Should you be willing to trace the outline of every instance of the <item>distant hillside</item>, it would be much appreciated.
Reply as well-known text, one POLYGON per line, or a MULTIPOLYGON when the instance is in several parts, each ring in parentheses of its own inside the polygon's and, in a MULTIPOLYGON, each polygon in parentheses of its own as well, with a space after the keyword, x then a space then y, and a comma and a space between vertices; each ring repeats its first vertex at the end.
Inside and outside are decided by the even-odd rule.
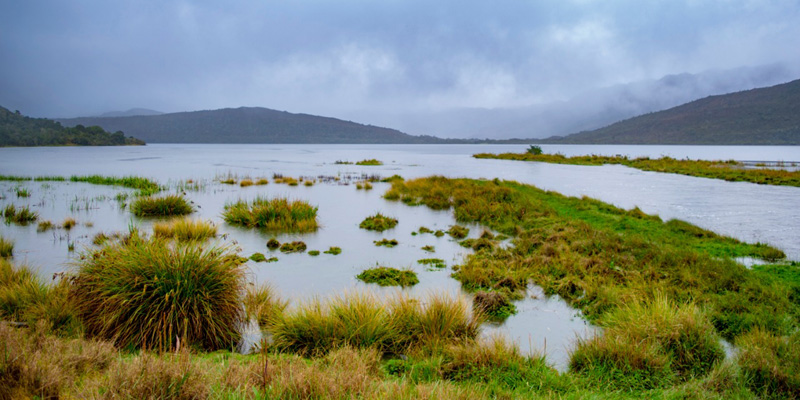
POLYGON ((293 143, 348 144, 392 144, 445 143, 449 141, 429 136, 411 136, 396 130, 362 124, 331 118, 302 114, 296 114, 263 108, 243 108, 175 113, 147 116, 114 117, 110 118, 92 117, 65 119, 57 120, 67 126, 84 125, 98 125, 109 130, 120 130, 153 143, 293 143))
POLYGON ((594 144, 680 144, 703 145, 800 145, 800 79, 791 82, 770 87, 705 98, 663 111, 643 115, 622 121, 600 129, 578 133, 563 137, 553 137, 540 141, 544 143, 594 144))
POLYGON ((101 117, 113 117, 136 116, 160 115, 164 113, 157 111, 149 109, 141 108, 133 108, 126 111, 113 111, 104 113, 98 116, 101 117))
POLYGON ((144 145, 143 141, 130 137, 126 138, 123 132, 118 131, 112 134, 97 126, 85 126, 81 125, 70 128, 66 128, 56 121, 42 118, 33 118, 22 115, 19 111, 13 112, 0 106, 0 146, 48 146, 71 145, 107 146, 120 145, 144 145))

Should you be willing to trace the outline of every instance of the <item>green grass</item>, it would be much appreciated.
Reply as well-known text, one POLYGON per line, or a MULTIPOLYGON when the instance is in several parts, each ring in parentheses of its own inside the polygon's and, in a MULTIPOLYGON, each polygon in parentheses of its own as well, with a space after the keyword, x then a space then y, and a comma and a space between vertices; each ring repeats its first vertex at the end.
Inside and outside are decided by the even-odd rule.
POLYGON ((247 290, 244 299, 244 305, 245 313, 248 318, 255 319, 262 329, 269 327, 278 319, 287 307, 288 302, 279 298, 274 287, 265 284, 260 286, 250 286, 247 290))
POLYGON ((447 232, 449 235, 455 239, 461 239, 466 238, 469 233, 469 228, 464 227, 459 225, 452 225, 447 232))
POLYGON ((800 398, 800 332, 796 331, 788 336, 778 336, 760 329, 757 329, 739 338, 736 343, 740 350, 737 359, 738 364, 741 369, 745 384, 756 394, 766 398, 800 398))
POLYGON ((311 256, 315 256, 313 257, 320 255, 320 251, 318 250, 311 250, 307 253, 311 256))
POLYGON ((337 255, 341 253, 342 251, 340 247, 331 246, 328 251, 323 252, 327 254, 337 255))
POLYGON ((88 335, 110 340, 122 347, 150 348, 166 350, 176 348, 179 344, 211 350, 232 348, 238 338, 237 324, 243 319, 243 313, 240 295, 244 287, 244 273, 238 257, 225 248, 205 247, 199 243, 171 244, 158 238, 144 239, 133 233, 127 241, 111 242, 97 250, 88 252, 76 265, 77 271, 72 279, 71 297, 78 310, 88 335))
POLYGON ((27 225, 30 223, 35 222, 38 218, 38 213, 31 211, 29 207, 27 206, 17 208, 15 205, 9 203, 3 211, 3 216, 7 224, 8 223, 12 223, 20 225, 27 225))
POLYGON ((154 236, 162 238, 173 238, 179 241, 206 240, 215 237, 217 232, 217 227, 209 221, 195 220, 188 218, 181 218, 168 221, 155 223, 153 227, 154 236))
POLYGON ((382 164, 384 163, 379 160, 375 159, 367 159, 356 162, 356 165, 367 166, 377 166, 384 165, 382 164))
POLYGON ((223 213, 223 217, 227 223, 253 228, 260 228, 273 231, 294 232, 309 232, 317 230, 319 226, 316 218, 317 208, 302 200, 291 201, 285 198, 277 198, 269 199, 262 197, 258 197, 249 203, 243 200, 232 203, 226 204, 223 213))
POLYGON ((486 246, 467 257, 461 265, 453 266, 454 276, 467 291, 508 291, 516 295, 523 293, 528 282, 532 281, 543 288, 546 294, 558 294, 590 320, 601 324, 607 314, 633 300, 648 300, 660 292, 677 303, 693 301, 708 311, 710 320, 720 335, 730 340, 757 327, 779 334, 787 334, 797 328, 800 320, 800 306, 792 300, 796 287, 780 277, 765 278, 763 273, 752 271, 733 261, 732 257, 752 257, 770 260, 784 258, 782 251, 763 244, 749 244, 705 230, 681 221, 662 221, 637 209, 624 210, 593 199, 568 197, 514 182, 482 181, 434 177, 393 183, 385 198, 410 198, 412 202, 427 205, 437 209, 452 209, 458 222, 481 223, 495 231, 513 237, 513 247, 496 247, 487 239, 478 239, 468 244, 474 248, 482 240, 486 246))
POLYGON ((13 256, 14 243, 12 241, 0 236, 0 258, 9 258, 13 256))
POLYGON ((359 227, 363 229, 376 231, 381 232, 388 229, 394 228, 398 223, 397 219, 385 216, 380 213, 376 213, 375 215, 366 218, 360 223, 359 227))
POLYGON ((284 253, 301 253, 306 251, 307 246, 304 242, 300 241, 294 241, 292 242, 287 242, 283 243, 280 247, 280 251, 284 253))
POLYGON ((267 248, 271 250, 274 250, 280 248, 281 244, 278 240, 274 238, 271 238, 267 241, 266 246, 267 248))
POLYGON ((504 154, 496 154, 481 153, 473 156, 483 159, 491 158, 509 160, 532 161, 562 164, 589 165, 619 164, 638 169, 648 171, 671 173, 732 181, 742 181, 760 184, 794 186, 800 186, 800 171, 789 171, 780 169, 748 168, 742 163, 734 161, 679 160, 669 157, 664 157, 657 159, 651 159, 647 157, 631 159, 627 157, 613 156, 602 156, 596 155, 567 157, 561 154, 502 153, 504 154))
POLYGON ((384 238, 379 241, 374 241, 375 246, 384 246, 390 248, 397 246, 399 244, 397 240, 395 239, 388 239, 384 238))
POLYGON ((253 253, 249 258, 251 260, 255 262, 264 262, 267 260, 264 254, 263 253, 255 252, 257 253, 253 253))
POLYGON ((517 313, 517 309, 507 294, 503 292, 493 291, 477 291, 473 298, 473 306, 476 311, 484 313, 488 319, 495 321, 502 321, 517 313))
POLYGON ((161 187, 154 181, 147 178, 134 176, 117 177, 96 175, 82 176, 73 175, 68 179, 72 182, 82 182, 100 185, 120 186, 137 190, 140 196, 149 196, 158 192, 161 191, 161 187))
POLYGON ((189 214, 193 212, 193 208, 185 198, 179 195, 169 195, 161 197, 145 196, 137 197, 130 206, 130 209, 133 214, 139 217, 174 216, 179 216, 189 214))
POLYGON ((436 258, 426 258, 417 260, 417 264, 418 263, 422 265, 426 265, 429 270, 438 270, 446 268, 446 264, 444 260, 436 258))
POLYGON ((31 195, 30 191, 26 188, 17 188, 15 191, 17 197, 26 198, 30 197, 31 195))
POLYGON ((400 270, 388 267, 378 267, 365 270, 355 277, 366 283, 376 283, 381 286, 399 286, 404 287, 416 285, 419 281, 414 271, 408 270, 400 270))

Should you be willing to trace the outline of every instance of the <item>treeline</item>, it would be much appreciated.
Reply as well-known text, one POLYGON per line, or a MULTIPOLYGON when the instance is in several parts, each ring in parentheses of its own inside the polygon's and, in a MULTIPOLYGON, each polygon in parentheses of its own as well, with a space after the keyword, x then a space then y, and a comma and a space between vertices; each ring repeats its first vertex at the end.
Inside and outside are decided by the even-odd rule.
POLYGON ((111 133, 98 126, 87 126, 79 125, 67 128, 55 121, 43 118, 33 118, 21 115, 19 111, 13 112, 0 106, 0 146, 6 147, 11 146, 108 146, 131 145, 145 145, 144 141, 131 137, 126 137, 122 131, 111 133))

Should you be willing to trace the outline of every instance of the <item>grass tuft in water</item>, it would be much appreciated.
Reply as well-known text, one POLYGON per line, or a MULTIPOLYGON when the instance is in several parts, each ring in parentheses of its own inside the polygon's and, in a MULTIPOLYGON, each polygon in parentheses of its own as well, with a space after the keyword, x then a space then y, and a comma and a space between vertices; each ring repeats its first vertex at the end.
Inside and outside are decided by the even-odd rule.
POLYGON ((376 231, 381 232, 388 229, 394 228, 397 224, 399 220, 389 217, 385 216, 380 213, 376 213, 375 215, 368 217, 360 223, 359 227, 363 229, 376 231))
POLYGON ((327 254, 337 255, 341 253, 342 251, 340 247, 331 246, 328 251, 323 252, 327 254))
POLYGON ((5 219, 6 223, 14 223, 20 225, 27 225, 37 220, 38 218, 38 213, 31 211, 28 206, 17 208, 14 204, 9 204, 3 211, 3 216, 5 219))
POLYGON ((0 236, 0 258, 8 258, 13 256, 14 243, 12 241, 0 236))
POLYGON ((161 187, 155 182, 149 179, 135 176, 117 177, 109 177, 97 175, 85 176, 80 176, 72 175, 69 180, 72 182, 82 182, 100 185, 120 186, 137 190, 140 196, 149 196, 158 192, 161 191, 161 187))
POLYGON ((188 218, 181 218, 169 221, 156 223, 153 226, 153 232, 156 237, 163 238, 172 238, 181 241, 206 240, 215 237, 217 232, 217 227, 209 221, 195 220, 188 218))
POLYGON ((264 262, 267 260, 264 254, 263 253, 255 252, 257 253, 253 253, 249 258, 251 260, 255 262, 264 262))
POLYGON ((285 198, 277 198, 269 199, 262 197, 258 197, 251 202, 240 200, 234 203, 226 204, 223 213, 224 220, 231 224, 254 228, 261 228, 274 231, 295 232, 308 232, 318 230, 318 225, 316 217, 318 208, 311 206, 308 202, 300 200, 292 201, 285 198))
POLYGON ((168 216, 177 216, 189 214, 193 212, 193 208, 185 198, 179 195, 166 195, 168 196, 158 197, 149 196, 143 197, 137 197, 131 204, 130 209, 133 214, 139 217, 168 216))
POLYGON ((356 278, 366 283, 376 283, 381 286, 397 286, 406 287, 416 285, 419 281, 415 272, 410 270, 400 270, 388 267, 377 267, 365 270, 363 272, 356 276, 356 278))
POLYGON ((40 221, 37 226, 37 232, 44 232, 53 228, 53 224, 52 221, 48 220, 43 220, 45 221, 40 221))
POLYGON ((280 251, 284 253, 301 253, 306 251, 307 246, 304 242, 300 241, 294 241, 292 242, 287 242, 283 243, 280 247, 280 251))
POLYGON ((431 245, 428 245, 421 247, 422 250, 427 252, 431 253, 435 252, 435 247, 431 245))
POLYGON ((436 258, 426 258, 417 260, 417 263, 424 265, 430 270, 438 270, 446 268, 446 264, 444 260, 436 258))
POLYGON ((384 246, 390 248, 397 246, 399 244, 397 240, 395 239, 388 239, 384 238, 379 241, 373 241, 376 247, 377 246, 384 246))
POLYGON ((476 311, 484 313, 490 320, 497 321, 502 321, 517 313, 517 309, 507 294, 502 291, 479 291, 475 293, 473 300, 473 307, 476 311))
POLYGON ((196 346, 210 350, 232 348, 239 336, 237 328, 243 317, 240 294, 244 289, 244 272, 237 256, 226 248, 206 247, 197 242, 174 244, 157 238, 143 239, 134 232, 127 240, 109 243, 100 249, 84 254, 76 265, 77 271, 72 278, 71 300, 76 306, 89 335, 110 340, 123 347, 148 348, 167 350, 181 346, 196 346))
POLYGON ((279 248, 280 248, 281 244, 276 238, 271 238, 267 241, 266 246, 267 248, 271 250, 275 250, 279 248))
POLYGON ((384 165, 382 164, 384 163, 379 160, 375 159, 367 159, 356 162, 356 165, 365 166, 377 166, 384 165))
POLYGON ((456 239, 461 239, 466 238, 469 233, 469 228, 464 227, 459 225, 453 225, 447 232, 450 236, 456 239))

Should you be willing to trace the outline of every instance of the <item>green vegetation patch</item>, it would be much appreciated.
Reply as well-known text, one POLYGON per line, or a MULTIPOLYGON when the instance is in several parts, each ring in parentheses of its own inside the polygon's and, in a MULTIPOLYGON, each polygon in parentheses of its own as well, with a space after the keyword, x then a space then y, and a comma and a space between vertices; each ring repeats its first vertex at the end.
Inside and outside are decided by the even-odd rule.
POLYGON ((192 213, 193 209, 189 202, 182 196, 178 195, 166 195, 168 196, 153 197, 155 196, 137 197, 132 203, 129 208, 133 214, 139 217, 172 216, 178 216, 192 213))
POLYGON ((304 242, 300 241, 294 241, 292 242, 287 242, 283 243, 280 247, 280 251, 284 253, 294 253, 301 252, 299 253, 306 252, 307 246, 304 242))
POLYGON ((477 291, 473 298, 473 308, 477 311, 484 313, 490 320, 497 321, 502 321, 517 313, 517 308, 506 293, 497 291, 477 291))
POLYGON ((173 238, 179 241, 202 240, 206 240, 215 237, 217 232, 217 227, 209 221, 195 220, 188 218, 181 218, 175 220, 155 223, 153 226, 153 232, 156 237, 167 238, 173 238))
POLYGON ((307 253, 311 256, 316 256, 320 255, 320 251, 318 250, 311 250, 307 253))
POLYGON ((377 166, 384 165, 382 164, 384 163, 379 160, 375 159, 367 159, 356 162, 356 165, 367 166, 377 166))
POLYGON ((464 227, 459 225, 452 225, 447 232, 450 236, 456 239, 461 239, 466 238, 469 233, 469 228, 464 227))
POLYGON ((736 343, 740 350, 737 361, 744 377, 744 381, 753 393, 764 398, 800 398, 800 331, 796 331, 788 336, 777 336, 761 329, 757 329, 737 339, 736 343))
POLYGON ((226 204, 223 213, 223 217, 227 223, 253 228, 261 228, 274 231, 295 232, 310 232, 318 229, 317 216, 317 208, 302 200, 291 201, 286 198, 277 198, 269 199, 262 197, 258 197, 249 203, 243 200, 232 203, 226 204))
POLYGON ((377 267, 365 270, 363 272, 356 276, 356 278, 366 283, 376 283, 381 286, 397 286, 406 287, 416 285, 419 281, 415 272, 410 270, 400 270, 388 267, 377 267))
POLYGON ((417 260, 417 263, 424 265, 430 270, 438 270, 446 268, 446 264, 444 260, 436 258, 426 258, 417 260))
POLYGON ((483 159, 496 159, 543 162, 561 164, 586 165, 592 166, 610 164, 618 164, 646 171, 673 173, 691 176, 718 179, 729 181, 741 181, 759 184, 794 186, 800 186, 800 171, 792 171, 780 169, 756 168, 748 168, 743 163, 732 160, 725 161, 681 160, 668 157, 653 159, 646 157, 632 159, 625 156, 604 156, 596 155, 567 157, 562 154, 506 153, 500 154, 480 153, 472 157, 483 159))
POLYGON ((3 211, 3 216, 7 224, 8 223, 12 223, 24 226, 37 220, 39 216, 36 212, 29 210, 31 209, 27 206, 17 208, 14 204, 8 204, 3 211))
POLYGON ((397 240, 395 239, 388 239, 384 238, 379 241, 374 241, 373 243, 377 246, 384 246, 390 248, 397 246, 399 244, 397 240))
POLYGON ((249 258, 251 260, 255 262, 265 262, 267 259, 263 253, 255 252, 257 253, 253 253, 249 258))
POLYGON ((12 241, 0 236, 0 258, 8 258, 13 256, 14 243, 12 241))
POLYGON ((376 213, 375 215, 368 217, 360 223, 359 227, 363 229, 370 230, 374 230, 380 232, 389 229, 394 228, 397 224, 399 220, 389 217, 385 216, 380 213, 376 213))
POLYGON ((280 248, 281 244, 276 238, 272 238, 267 241, 266 246, 268 249, 273 250, 280 248))
POLYGON ((331 246, 328 250, 323 253, 337 255, 341 253, 342 251, 340 247, 331 246))
POLYGON ((173 349, 180 343, 184 346, 197 346, 208 350, 228 349, 234 346, 239 337, 237 326, 242 320, 241 294, 244 289, 244 272, 238 257, 226 248, 206 247, 196 241, 176 245, 157 238, 144 239, 134 232, 126 241, 112 242, 95 251, 91 251, 76 264, 78 270, 72 278, 71 298, 77 309, 88 335, 110 340, 122 347, 130 346, 138 348, 173 349))

